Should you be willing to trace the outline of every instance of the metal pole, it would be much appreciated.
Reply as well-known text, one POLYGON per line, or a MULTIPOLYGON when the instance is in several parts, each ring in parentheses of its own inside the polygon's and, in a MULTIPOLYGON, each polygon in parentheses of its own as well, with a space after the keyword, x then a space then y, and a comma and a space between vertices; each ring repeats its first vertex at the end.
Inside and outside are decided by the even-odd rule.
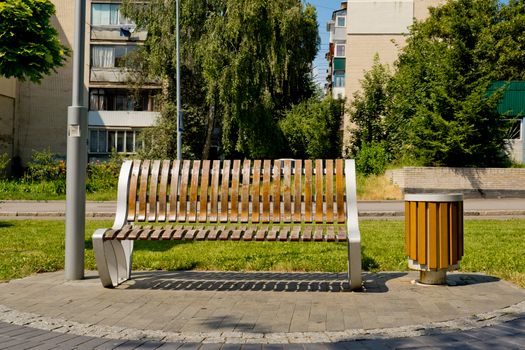
POLYGON ((177 0, 176 3, 176 61, 177 59, 176 68, 176 80, 177 116, 177 159, 180 160, 182 159, 182 141, 183 115, 181 110, 180 73, 180 46, 179 23, 179 0, 177 0))
POLYGON ((87 109, 84 105, 84 52, 86 0, 76 0, 75 15, 75 28, 74 37, 73 62, 72 106, 68 107, 67 126, 67 162, 66 195, 66 223, 65 246, 65 280, 78 280, 84 278, 84 243, 85 221, 85 186, 87 155, 87 109))

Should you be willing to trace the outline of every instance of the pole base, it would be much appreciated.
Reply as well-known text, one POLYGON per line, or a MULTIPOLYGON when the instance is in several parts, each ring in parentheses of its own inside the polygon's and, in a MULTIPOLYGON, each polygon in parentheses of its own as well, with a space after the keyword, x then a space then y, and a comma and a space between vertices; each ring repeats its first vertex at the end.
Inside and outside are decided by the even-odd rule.
POLYGON ((446 274, 446 270, 440 270, 436 271, 420 271, 420 278, 419 282, 423 284, 434 285, 443 285, 447 283, 446 274))

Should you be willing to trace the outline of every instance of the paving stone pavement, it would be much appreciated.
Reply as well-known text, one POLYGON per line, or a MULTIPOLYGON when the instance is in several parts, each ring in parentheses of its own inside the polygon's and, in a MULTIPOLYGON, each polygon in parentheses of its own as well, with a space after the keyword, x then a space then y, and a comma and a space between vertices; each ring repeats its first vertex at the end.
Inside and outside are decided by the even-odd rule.
POLYGON ((64 281, 63 272, 42 274, 0 284, 0 349, 241 349, 395 349, 399 348, 444 349, 525 349, 525 291, 497 278, 479 274, 449 273, 448 286, 423 286, 413 283, 418 273, 369 273, 363 275, 365 290, 361 292, 349 292, 344 274, 322 273, 250 273, 179 271, 175 272, 136 272, 132 280, 115 289, 103 289, 95 272, 86 272, 86 279, 79 281, 64 281))

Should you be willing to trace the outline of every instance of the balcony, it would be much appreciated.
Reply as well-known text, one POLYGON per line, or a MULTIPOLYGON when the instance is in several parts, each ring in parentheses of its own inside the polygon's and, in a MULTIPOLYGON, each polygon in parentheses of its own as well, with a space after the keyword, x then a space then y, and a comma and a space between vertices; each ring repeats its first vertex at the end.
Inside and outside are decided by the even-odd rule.
POLYGON ((88 122, 90 127, 125 127, 123 128, 148 127, 154 125, 157 117, 159 116, 159 112, 135 111, 88 111, 88 122))
POLYGON ((143 30, 138 30, 131 26, 121 25, 91 25, 90 38, 92 40, 99 40, 103 41, 108 40, 115 41, 113 40, 134 41, 145 41, 147 37, 147 31, 143 30), (129 32, 129 36, 127 35, 129 32))

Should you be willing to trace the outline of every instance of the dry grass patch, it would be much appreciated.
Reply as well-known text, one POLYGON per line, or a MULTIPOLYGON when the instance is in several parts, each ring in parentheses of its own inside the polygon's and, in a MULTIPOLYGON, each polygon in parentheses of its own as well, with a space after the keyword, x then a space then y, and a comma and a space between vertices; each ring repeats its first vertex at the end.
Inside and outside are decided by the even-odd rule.
POLYGON ((389 180, 386 175, 372 175, 366 176, 358 175, 357 182, 357 190, 358 200, 398 200, 403 199, 403 195, 401 189, 389 180))

